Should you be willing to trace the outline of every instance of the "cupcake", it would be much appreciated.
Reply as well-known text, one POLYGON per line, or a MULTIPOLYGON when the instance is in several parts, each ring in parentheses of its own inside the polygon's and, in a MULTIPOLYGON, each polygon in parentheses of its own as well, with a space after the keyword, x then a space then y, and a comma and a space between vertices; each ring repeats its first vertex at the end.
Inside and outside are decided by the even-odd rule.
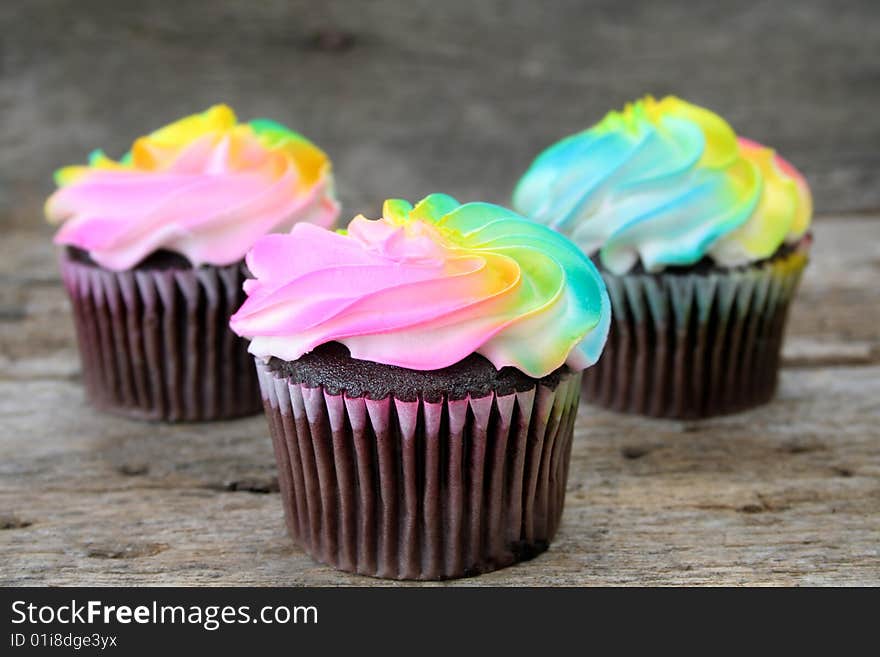
POLYGON ((788 309, 806 263, 810 243, 811 193, 802 175, 772 150, 736 135, 729 125, 715 113, 671 96, 659 101, 647 97, 608 115, 594 127, 561 140, 538 156, 517 185, 512 199, 515 210, 570 237, 600 268, 611 298, 614 319, 606 349, 600 362, 583 377, 584 400, 619 411, 671 418, 697 418, 733 412, 770 401, 777 383, 781 347, 788 309))
POLYGON ((253 279, 244 283, 248 299, 230 321, 234 332, 250 338, 276 455, 287 526, 292 539, 316 559, 346 571, 395 579, 444 579, 479 574, 531 558, 546 549, 558 528, 562 511, 581 372, 600 356, 610 323, 610 306, 601 277, 590 260, 562 235, 500 207, 484 203, 461 204, 447 195, 433 194, 414 206, 402 200, 387 200, 380 220, 355 217, 345 231, 333 232, 309 224, 298 224, 290 234, 261 238, 246 258, 253 279))
POLYGON ((239 124, 231 108, 219 104, 200 114, 184 118, 138 140, 118 162, 95 150, 86 165, 65 167, 56 173, 57 189, 46 203, 45 212, 49 222, 60 225, 54 240, 60 247, 61 274, 72 303, 88 399, 99 409, 141 419, 160 420, 216 420, 260 412, 262 402, 246 343, 228 330, 228 319, 243 301, 244 255, 260 236, 273 232, 285 232, 301 221, 331 227, 338 215, 328 157, 313 144, 278 123, 262 119, 239 124))

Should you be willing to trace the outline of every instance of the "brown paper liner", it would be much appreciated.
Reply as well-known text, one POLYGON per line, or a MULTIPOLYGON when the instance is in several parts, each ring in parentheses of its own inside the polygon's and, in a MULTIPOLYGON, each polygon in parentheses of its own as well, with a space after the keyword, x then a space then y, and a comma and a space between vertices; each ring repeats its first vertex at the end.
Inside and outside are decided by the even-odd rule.
POLYGON ((432 580, 472 576, 529 559, 546 550, 561 520, 581 374, 565 375, 555 390, 540 384, 525 392, 437 402, 352 398, 289 382, 258 361, 257 368, 280 474, 279 479, 288 531, 295 542, 318 560, 345 571, 386 578, 432 580))
POLYGON ((699 418, 735 412, 768 402, 774 395, 777 383, 781 349, 789 306, 807 260, 805 252, 797 251, 760 265, 741 269, 703 273, 630 274, 621 276, 603 273, 612 303, 612 324, 608 341, 599 362, 584 373, 582 395, 584 401, 622 412, 677 419, 699 418))
POLYGON ((65 248, 60 255, 61 274, 71 300, 82 363, 84 383, 89 401, 98 409, 139 419, 175 421, 199 421, 224 419, 257 413, 261 407, 259 387, 245 341, 233 334, 228 327, 229 317, 243 301, 243 264, 192 269, 146 269, 115 272, 75 259, 65 248))

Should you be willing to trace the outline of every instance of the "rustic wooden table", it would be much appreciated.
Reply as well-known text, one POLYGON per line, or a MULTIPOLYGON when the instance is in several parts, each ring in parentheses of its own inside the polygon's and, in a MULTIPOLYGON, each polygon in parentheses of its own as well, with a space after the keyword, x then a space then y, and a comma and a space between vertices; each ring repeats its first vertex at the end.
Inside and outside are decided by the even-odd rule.
MULTIPOLYGON (((880 287, 880 219, 827 218, 816 225, 814 255, 792 312, 778 400, 760 410, 702 422, 669 422, 627 417, 582 406, 578 421, 563 525, 551 549, 531 562, 452 585, 731 584, 880 584, 880 287)), ((21 230, 4 235, 0 274, 0 584, 13 585, 378 585, 386 582, 340 573, 317 564, 294 546, 285 534, 271 446, 262 416, 226 423, 172 425, 139 423, 96 413, 84 401, 68 303, 57 276, 47 231, 21 230)))
POLYGON ((245 118, 268 115, 314 138, 332 156, 346 220, 358 211, 374 217, 387 195, 415 200, 433 191, 504 204, 517 177, 538 150, 643 93, 674 93, 722 112, 741 133, 773 145, 803 169, 814 190, 817 213, 815 254, 792 313, 778 400, 761 410, 706 422, 654 422, 582 408, 563 525, 550 551, 529 563, 456 584, 880 584, 880 135, 877 43, 880 3, 803 0, 791 7, 755 0, 720 3, 597 0, 554 3, 553 9, 531 0, 452 0, 442 3, 342 0, 157 0, 146 4, 102 0, 32 0, 0 7, 0 584, 378 584, 313 564, 285 536, 271 448, 263 417, 208 425, 141 424, 95 413, 85 405, 69 309, 55 269, 50 229, 42 224, 40 206, 52 188, 50 172, 98 147, 117 157, 137 134, 223 100, 245 118))

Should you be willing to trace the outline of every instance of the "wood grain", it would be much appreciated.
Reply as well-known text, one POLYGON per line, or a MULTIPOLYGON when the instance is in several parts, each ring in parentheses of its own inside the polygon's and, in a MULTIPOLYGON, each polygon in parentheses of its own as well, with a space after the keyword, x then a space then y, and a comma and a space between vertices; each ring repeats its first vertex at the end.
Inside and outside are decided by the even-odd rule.
POLYGON ((35 0, 0 4, 0 381, 0 584, 248 584, 387 585, 313 564, 284 534, 272 452, 263 417, 203 425, 142 424, 94 413, 84 403, 69 307, 58 279, 49 229, 40 219, 53 168, 80 160, 97 145, 118 156, 136 135, 217 101, 230 102, 244 118, 270 115, 323 145, 334 161, 345 214, 376 214, 387 195, 415 199, 442 190, 462 199, 506 202, 515 181, 538 150, 642 93, 675 93, 721 111, 740 132, 775 146, 808 174, 819 213, 814 254, 791 314, 779 399, 767 407, 727 418, 691 423, 653 421, 581 409, 562 531, 548 553, 527 564, 450 585, 611 584, 880 584, 880 150, 880 58, 876 57, 880 4, 875 2, 719 3, 567 0, 548 6, 524 0, 437 3, 280 0, 159 0, 149 3, 121 3, 110 0, 35 0))
MULTIPOLYGON (((880 289, 875 284, 880 266, 880 221, 867 218, 823 222, 816 226, 813 259, 793 308, 780 391, 775 403, 752 412, 701 422, 668 422, 621 416, 583 406, 579 415, 563 526, 550 550, 530 563, 449 585, 738 584, 777 585, 880 584, 880 289)), ((16 231, 4 236, 0 273, 0 585, 127 584, 380 585, 388 582, 342 574, 318 565, 294 547, 285 534, 270 441, 263 417, 221 423, 174 425, 138 423, 93 412, 84 403, 68 307, 55 270, 51 245, 44 231, 16 231)))
POLYGON ((107 0, 32 0, 0 3, 0 113, 0 212, 28 223, 36 221, 55 167, 81 161, 95 147, 120 156, 135 136, 218 101, 230 102, 244 118, 267 115, 300 130, 326 149, 335 163, 345 214, 376 213, 385 197, 419 198, 440 190, 465 200, 507 201, 516 180, 539 150, 563 136, 587 127, 609 110, 643 94, 677 94, 720 111, 743 134, 772 145, 804 170, 814 189, 819 216, 880 210, 880 120, 880 57, 876 56, 880 3, 864 0, 843 3, 815 0, 784 4, 760 1, 695 3, 691 1, 558 0, 551 7, 530 0, 434 1, 284 0, 156 0, 144 4, 107 0))

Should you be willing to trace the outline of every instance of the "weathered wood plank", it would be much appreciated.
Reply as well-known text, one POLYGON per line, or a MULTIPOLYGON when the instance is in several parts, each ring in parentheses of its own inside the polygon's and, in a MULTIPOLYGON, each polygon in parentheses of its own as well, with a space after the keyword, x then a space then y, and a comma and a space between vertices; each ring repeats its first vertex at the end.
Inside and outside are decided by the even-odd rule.
MULTIPOLYGON (((585 408, 580 412, 563 528, 551 550, 531 563, 458 583, 473 585, 615 584, 880 584, 880 440, 875 403, 880 396, 880 366, 784 372, 779 400, 764 409, 718 420, 684 423, 631 418, 585 408)), ((342 574, 314 563, 285 536, 278 494, 261 492, 272 487, 274 462, 263 419, 178 427, 142 424, 85 411, 80 387, 71 381, 0 382, 0 414, 5 434, 0 444, 0 512, 9 528, 0 530, 0 584, 377 584, 375 580, 342 574)))
POLYGON ((506 201, 515 181, 538 149, 597 120, 607 111, 643 93, 675 93, 719 110, 744 134, 773 145, 805 171, 814 188, 819 215, 880 209, 880 120, 880 58, 876 57, 880 4, 867 0, 843 3, 803 0, 790 7, 761 1, 714 3, 599 0, 555 2, 552 8, 527 0, 464 2, 325 1, 161 0, 148 3, 122 3, 109 0, 31 0, 0 3, 0 31, 3 35, 0 140, 1 211, 21 207, 34 218, 51 187, 50 172, 61 164, 76 162, 97 146, 120 155, 133 136, 222 99, 235 105, 243 117, 268 116, 287 122, 326 148, 336 164, 340 193, 347 211, 375 211, 387 195, 416 199, 434 191, 445 191, 466 200, 506 201))
MULTIPOLYGON (((565 516, 561 533, 550 551, 533 562, 460 584, 880 584, 880 360, 880 292, 874 283, 880 261, 880 222, 865 218, 817 224, 813 259, 792 314, 786 362, 799 368, 784 370, 779 398, 763 410, 702 422, 662 422, 582 409, 578 423, 565 516)), ((292 546, 284 532, 271 447, 263 417, 201 425, 142 424, 92 412, 84 403, 68 307, 57 279, 48 229, 14 231, 4 236, 0 261, 0 584, 379 584, 319 566, 292 546)))
POLYGON ((674 423, 619 416, 584 408, 579 416, 563 529, 550 551, 533 562, 457 584, 880 584, 880 290, 876 283, 880 269, 880 120, 880 63, 875 50, 880 4, 863 1, 841 5, 814 0, 783 8, 767 3, 563 2, 549 9, 534 2, 437 3, 165 0, 144 5, 97 0, 35 0, 0 5, 3 83, 0 87, 0 456, 0 584, 378 584, 313 564, 284 534, 271 448, 263 417, 205 425, 142 424, 93 413, 84 403, 68 305, 57 278, 50 229, 41 223, 41 202, 51 189, 50 171, 100 146, 119 155, 133 135, 223 99, 247 117, 265 115, 287 122, 324 146, 335 162, 344 212, 374 215, 389 194, 414 199, 441 189, 466 200, 506 201, 515 179, 538 150, 642 92, 675 93, 718 109, 743 133, 772 144, 804 169, 814 189, 819 216, 814 253, 791 316, 779 399, 754 412, 704 422, 674 423))

